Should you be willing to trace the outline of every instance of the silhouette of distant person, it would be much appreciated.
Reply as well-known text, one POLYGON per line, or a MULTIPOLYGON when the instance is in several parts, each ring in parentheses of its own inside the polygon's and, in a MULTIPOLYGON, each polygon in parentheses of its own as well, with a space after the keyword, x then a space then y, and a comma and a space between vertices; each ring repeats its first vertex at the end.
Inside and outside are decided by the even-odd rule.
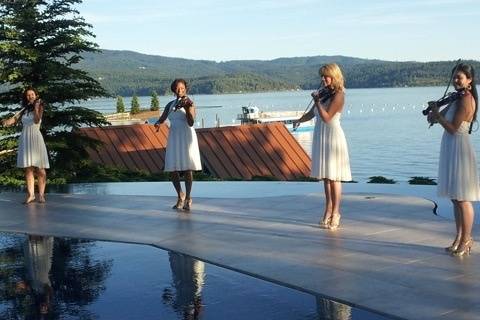
POLYGON ((171 304, 175 311, 182 315, 182 319, 189 320, 198 319, 199 317, 202 306, 201 301, 201 294, 204 283, 205 274, 204 271, 204 263, 191 257, 177 253, 169 252, 169 258, 172 275, 172 281, 174 292, 172 292, 171 288, 166 288, 164 291, 163 298, 164 302, 171 304))

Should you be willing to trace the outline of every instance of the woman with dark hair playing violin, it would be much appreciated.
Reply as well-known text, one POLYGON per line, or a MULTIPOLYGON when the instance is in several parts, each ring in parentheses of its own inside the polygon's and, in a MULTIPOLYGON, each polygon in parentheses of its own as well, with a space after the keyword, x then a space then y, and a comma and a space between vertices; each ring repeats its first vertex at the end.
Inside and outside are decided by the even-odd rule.
POLYGON ((12 117, 1 122, 2 126, 12 126, 21 121, 23 127, 19 140, 17 156, 17 167, 24 168, 27 194, 24 204, 32 203, 35 199, 35 174, 37 175, 38 185, 38 202, 45 203, 45 192, 47 180, 46 175, 46 171, 49 167, 49 161, 46 146, 42 135, 40 129, 44 108, 44 103, 39 98, 37 91, 33 87, 29 87, 24 90, 22 97, 22 110, 12 117))
POLYGON ((431 124, 438 123, 445 129, 441 143, 438 177, 438 196, 451 198, 456 226, 456 236, 454 242, 445 250, 456 256, 468 255, 473 245, 473 239, 471 234, 474 218, 474 211, 471 201, 480 201, 480 191, 475 152, 469 136, 471 132, 472 124, 476 119, 478 100, 478 94, 476 88, 474 70, 472 66, 461 63, 453 69, 453 84, 455 89, 463 94, 456 94, 457 99, 450 103, 440 113, 438 103, 434 101, 429 102, 430 112, 427 119, 431 124))
POLYGON ((188 86, 184 79, 175 79, 171 85, 171 89, 177 98, 168 103, 159 119, 154 125, 157 127, 168 119, 170 123, 169 133, 166 150, 164 171, 171 172, 172 182, 177 193, 177 201, 172 209, 181 209, 189 211, 192 205, 191 192, 193 181, 193 175, 192 171, 197 171, 202 169, 201 164, 197 136, 194 128, 195 108, 193 101, 187 95, 188 86), (183 193, 180 182, 180 172, 184 172, 186 193, 183 193))

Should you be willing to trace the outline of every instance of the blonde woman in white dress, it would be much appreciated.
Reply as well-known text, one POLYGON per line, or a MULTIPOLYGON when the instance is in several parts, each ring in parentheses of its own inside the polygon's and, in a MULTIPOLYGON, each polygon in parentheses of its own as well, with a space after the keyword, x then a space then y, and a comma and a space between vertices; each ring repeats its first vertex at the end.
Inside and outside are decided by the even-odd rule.
POLYGON ((476 119, 478 100, 478 94, 476 88, 474 70, 472 66, 461 63, 453 71, 453 84, 456 91, 465 93, 440 111, 436 102, 429 102, 429 106, 432 110, 428 117, 429 123, 438 123, 445 129, 441 143, 438 177, 438 195, 450 198, 453 204, 456 227, 456 236, 451 246, 447 247, 446 251, 458 256, 468 255, 473 245, 472 228, 474 221, 474 211, 471 201, 480 201, 480 191, 475 153, 470 138, 472 124, 476 119))
POLYGON ((177 98, 168 103, 159 119, 154 125, 157 127, 168 119, 170 123, 169 133, 166 150, 164 171, 171 172, 172 182, 177 193, 177 201, 172 209, 182 209, 188 211, 191 209, 192 205, 191 191, 193 182, 193 171, 202 170, 197 137, 194 127, 195 109, 194 103, 187 96, 188 85, 184 79, 175 79, 171 85, 171 89, 177 98), (185 183, 185 194, 182 190, 180 180, 180 173, 184 171, 185 183))
POLYGON ((320 68, 319 73, 323 87, 323 89, 312 93, 314 104, 310 110, 294 123, 295 128, 302 122, 307 121, 315 117, 316 121, 313 136, 311 159, 312 157, 311 176, 324 181, 324 188, 326 203, 322 220, 320 222, 320 227, 334 230, 339 227, 341 214, 340 209, 342 188, 341 181, 352 181, 347 143, 343 130, 340 123, 341 112, 343 111, 345 96, 344 79, 338 64, 332 63, 324 65, 320 68))
POLYGON ((22 98, 22 107, 21 111, 11 118, 3 121, 1 125, 10 126, 15 124, 20 120, 23 127, 19 140, 17 158, 17 167, 24 168, 27 191, 27 195, 24 203, 28 204, 36 200, 34 188, 36 174, 38 182, 38 202, 45 203, 46 175, 46 169, 50 168, 46 146, 42 135, 40 129, 44 108, 42 101, 39 98, 35 89, 29 87, 24 92, 22 98))

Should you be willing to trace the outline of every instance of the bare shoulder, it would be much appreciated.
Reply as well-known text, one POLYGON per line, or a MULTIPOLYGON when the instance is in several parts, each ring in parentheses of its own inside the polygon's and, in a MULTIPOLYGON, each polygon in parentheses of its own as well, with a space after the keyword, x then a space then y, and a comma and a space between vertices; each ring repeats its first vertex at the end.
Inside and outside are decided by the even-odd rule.
POLYGON ((336 91, 332 99, 332 103, 334 103, 338 104, 343 105, 345 98, 345 92, 343 91, 338 91, 337 93, 336 91))
POLYGON ((473 96, 470 92, 467 91, 464 95, 460 97, 457 101, 458 106, 468 112, 468 111, 472 110, 473 111, 476 106, 475 105, 475 100, 473 96))

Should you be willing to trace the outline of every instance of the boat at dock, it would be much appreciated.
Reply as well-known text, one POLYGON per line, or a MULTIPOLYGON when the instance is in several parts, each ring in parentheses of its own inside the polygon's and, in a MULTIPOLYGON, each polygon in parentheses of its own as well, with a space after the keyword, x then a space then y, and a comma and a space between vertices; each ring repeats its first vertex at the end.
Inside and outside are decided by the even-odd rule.
MULTIPOLYGON (((247 124, 258 124, 276 122, 282 122, 286 126, 289 131, 293 131, 293 122, 301 117, 305 113, 302 111, 272 111, 267 112, 261 111, 258 107, 254 106, 243 106, 242 109, 242 113, 237 115, 237 120, 239 120, 242 125, 247 124)), ((313 130, 315 123, 313 118, 311 120, 301 123, 299 127, 295 131, 308 131, 313 130)))

